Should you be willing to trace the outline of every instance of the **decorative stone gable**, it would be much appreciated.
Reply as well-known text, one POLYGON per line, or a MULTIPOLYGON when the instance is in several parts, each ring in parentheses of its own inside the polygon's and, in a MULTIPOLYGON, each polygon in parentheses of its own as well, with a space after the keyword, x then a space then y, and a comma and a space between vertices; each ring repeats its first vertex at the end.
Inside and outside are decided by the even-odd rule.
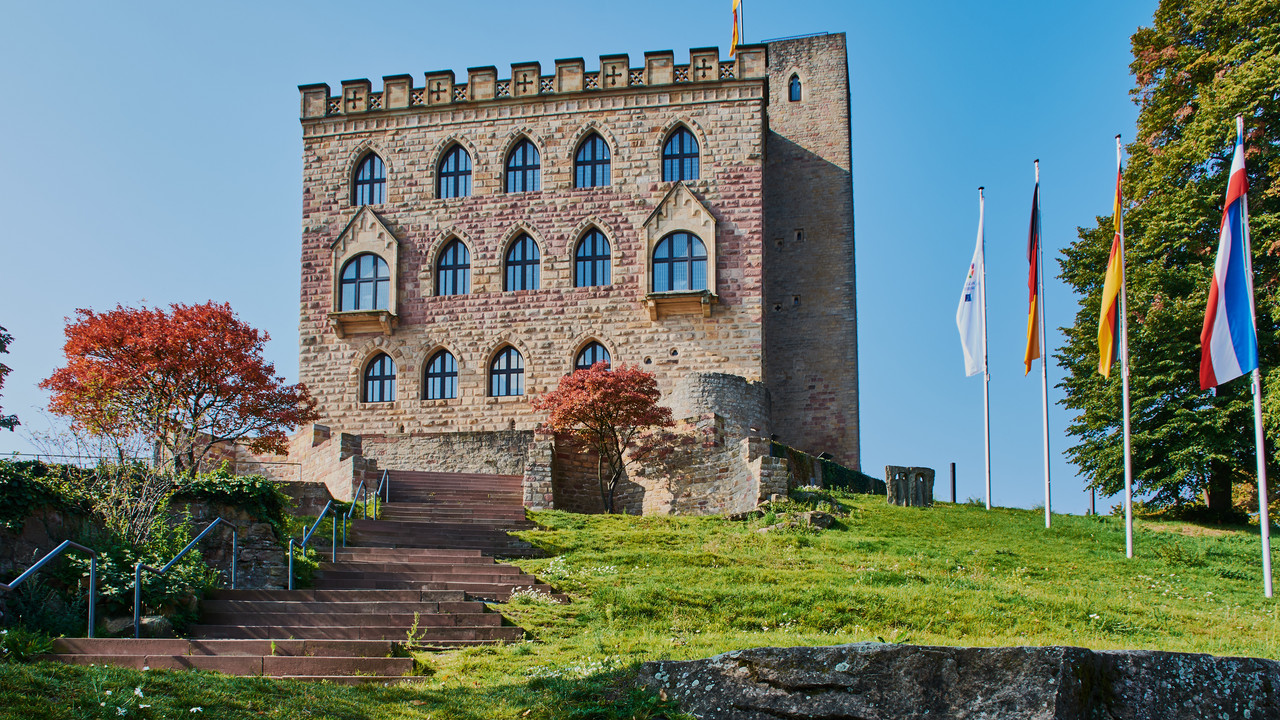
POLYGON ((379 332, 389 336, 398 324, 397 310, 399 266, 399 241, 373 210, 366 206, 360 208, 330 247, 332 258, 332 276, 330 324, 339 339, 354 333, 379 332), (348 261, 363 253, 372 253, 387 263, 390 277, 388 305, 386 309, 341 311, 341 272, 348 261))
POLYGON ((712 305, 718 302, 716 265, 717 225, 713 214, 683 182, 676 182, 641 226, 646 244, 646 257, 652 258, 657 243, 673 232, 687 232, 697 236, 706 248, 707 290, 653 293, 652 263, 646 263, 644 277, 645 303, 652 321, 665 316, 679 314, 700 314, 710 318, 712 305))

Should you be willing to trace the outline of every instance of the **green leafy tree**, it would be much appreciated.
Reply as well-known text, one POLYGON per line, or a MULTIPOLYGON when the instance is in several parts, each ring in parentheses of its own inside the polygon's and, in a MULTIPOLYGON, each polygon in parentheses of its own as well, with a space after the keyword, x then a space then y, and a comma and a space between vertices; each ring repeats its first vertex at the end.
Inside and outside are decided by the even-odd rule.
MULTIPOLYGON (((14 415, 4 415, 0 412, 0 428, 9 429, 11 432, 19 423, 18 418, 14 415)), ((2 327, 0 327, 0 354, 8 354, 8 346, 12 341, 12 336, 2 327)), ((0 363, 0 388, 2 388, 5 378, 11 370, 7 365, 0 363)))
MULTIPOLYGON (((1234 380, 1212 392, 1199 389, 1200 335, 1216 251, 1237 115, 1244 115, 1260 356, 1264 377, 1270 457, 1274 463, 1280 406, 1280 349, 1277 345, 1280 216, 1280 0, 1162 0, 1151 24, 1132 35, 1134 88, 1131 92, 1140 109, 1136 140, 1127 146, 1129 157, 1124 175, 1134 472, 1137 490, 1149 494, 1156 505, 1181 505, 1203 493, 1211 511, 1229 511, 1232 482, 1253 479, 1255 471, 1251 397, 1248 378, 1234 380)), ((1095 227, 1079 229, 1079 239, 1064 254, 1061 277, 1081 296, 1082 306, 1057 357, 1067 371, 1065 405, 1078 413, 1069 430, 1078 440, 1068 455, 1096 488, 1109 495, 1123 490, 1122 389, 1118 371, 1107 381, 1098 374, 1097 328, 1103 277, 1112 238, 1112 218, 1106 215, 1095 227)))

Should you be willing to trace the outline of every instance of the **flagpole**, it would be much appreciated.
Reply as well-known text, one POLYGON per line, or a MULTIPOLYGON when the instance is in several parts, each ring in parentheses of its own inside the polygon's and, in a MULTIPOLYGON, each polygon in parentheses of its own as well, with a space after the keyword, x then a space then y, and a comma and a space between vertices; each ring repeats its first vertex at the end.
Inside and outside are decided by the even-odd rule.
MULTIPOLYGON (((1045 301, 1042 263, 1044 239, 1042 231, 1042 208, 1038 208, 1036 219, 1037 249, 1037 309, 1039 330, 1040 352, 1042 364, 1042 381, 1044 444, 1045 504, 1045 529, 1051 528, 1050 483, 1050 444, 1048 418, 1047 373, 1047 346, 1045 341, 1047 334, 1044 322, 1044 305, 1045 301)), ((1035 178, 1038 197, 1038 187, 1040 179, 1038 158, 1035 162, 1035 178)))
MULTIPOLYGON (((1123 401, 1123 427, 1125 495, 1126 557, 1133 558, 1132 473, 1130 383, 1127 311, 1127 280, 1125 264, 1125 242, 1123 218, 1123 201, 1117 209, 1120 240, 1120 265, 1121 275, 1120 294, 1121 350, 1123 401)), ((1116 138, 1117 172, 1118 182, 1120 177, 1122 152, 1121 145, 1121 136, 1117 133, 1116 138)), ((1118 197, 1123 197, 1117 188, 1118 197)))
MULTIPOLYGON (((1254 403, 1255 436, 1258 480, 1260 533, 1262 542, 1264 585, 1265 598, 1273 597, 1270 539, 1270 529, 1268 491, 1265 462, 1264 437, 1262 406, 1262 385, 1259 367, 1255 367, 1252 373, 1252 391, 1254 403)), ((1244 260, 1251 291, 1253 287, 1251 240, 1249 231, 1247 193, 1241 199, 1243 203, 1244 260)), ((1243 144, 1244 132, 1243 115, 1237 115, 1236 119, 1239 142, 1243 144)), ((1254 293, 1250 292, 1250 301, 1256 335, 1256 305, 1254 293)))
MULTIPOLYGON (((985 232, 980 239, 983 262, 983 266, 981 282, 981 290, 983 321, 983 363, 984 385, 984 427, 986 509, 991 510, 991 460, 990 437, 989 404, 989 381, 990 377, 988 359, 987 325, 986 283, 985 260, 985 232)), ((985 201, 983 194, 984 187, 979 186, 980 210, 980 228, 984 228, 985 201)))

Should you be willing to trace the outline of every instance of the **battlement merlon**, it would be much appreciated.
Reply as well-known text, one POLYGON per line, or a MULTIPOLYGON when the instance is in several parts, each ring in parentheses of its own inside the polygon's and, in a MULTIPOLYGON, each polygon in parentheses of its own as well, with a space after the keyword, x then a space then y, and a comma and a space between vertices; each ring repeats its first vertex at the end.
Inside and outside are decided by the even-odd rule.
POLYGON ((692 48, 688 65, 676 65, 673 51, 646 52, 643 67, 632 68, 627 54, 600 56, 599 71, 587 72, 583 58, 556 59, 554 74, 543 76, 539 62, 512 63, 510 78, 498 79, 496 66, 469 68, 466 84, 458 84, 452 70, 426 72, 424 86, 415 89, 411 75, 384 76, 382 92, 375 92, 369 79, 342 81, 340 94, 334 97, 328 83, 300 85, 301 120, 413 108, 505 100, 539 96, 602 92, 629 88, 763 79, 767 77, 767 44, 739 45, 734 59, 721 62, 718 47, 692 48))

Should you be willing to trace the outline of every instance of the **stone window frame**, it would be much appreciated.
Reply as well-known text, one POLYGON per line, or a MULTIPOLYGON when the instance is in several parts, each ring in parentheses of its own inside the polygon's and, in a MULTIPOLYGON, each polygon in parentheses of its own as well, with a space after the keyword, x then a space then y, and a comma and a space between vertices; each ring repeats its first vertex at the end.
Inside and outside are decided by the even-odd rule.
POLYGON ((584 289, 607 288, 614 284, 614 270, 616 254, 616 241, 601 227, 595 223, 590 223, 576 232, 570 255, 570 260, 572 268, 572 287, 576 289, 584 289), (609 282, 587 285, 578 285, 578 250, 591 233, 599 233, 603 238, 609 249, 607 268, 609 282))
POLYGON ((547 156, 544 148, 529 135, 522 133, 508 143, 502 154, 501 177, 500 186, 503 194, 514 195, 522 195, 526 193, 542 192, 545 186, 543 181, 546 169, 543 164, 543 158, 547 156), (533 189, 512 190, 509 185, 509 164, 514 153, 527 143, 537 153, 537 167, 532 171, 526 169, 518 172, 526 173, 535 172, 537 188, 533 189))
POLYGON ((572 165, 572 189, 586 189, 612 186, 614 177, 613 168, 614 152, 607 139, 598 132, 591 132, 578 141, 574 149, 572 165), (579 167, 579 157, 585 145, 596 140, 603 146, 608 157, 603 159, 597 158, 585 161, 585 165, 590 168, 593 177, 602 166, 608 178, 607 182, 595 182, 583 185, 578 183, 579 167))
POLYGON ((788 79, 786 93, 788 102, 802 103, 805 95, 804 88, 805 83, 804 79, 800 77, 799 71, 793 71, 788 79))
POLYGON ((441 156, 435 170, 435 198, 444 200, 471 197, 474 193, 475 163, 465 146, 455 142, 447 148, 441 156), (454 184, 460 184, 460 180, 465 174, 466 180, 466 191, 448 195, 444 194, 445 182, 445 171, 443 167, 446 162, 455 156, 460 157, 465 157, 468 167, 464 173, 458 170, 451 171, 450 179, 454 180, 454 184))
POLYGON ((587 349, 593 345, 598 345, 605 350, 611 370, 613 366, 615 353, 600 337, 593 335, 576 344, 576 348, 570 357, 570 372, 575 372, 578 368, 578 359, 587 349))
POLYGON ((682 183, 698 186, 707 182, 709 177, 713 176, 714 158, 708 140, 708 134, 695 117, 688 115, 671 116, 658 132, 650 150, 652 178, 667 185, 682 183), (693 180, 669 181, 663 180, 663 152, 670 135, 682 126, 689 130, 694 136, 699 146, 699 178, 693 180))
POLYGON ((521 397, 529 394, 529 386, 526 374, 527 363, 524 355, 514 345, 504 344, 489 360, 486 370, 487 379, 486 388, 488 396, 494 398, 521 397), (513 377, 518 376, 519 392, 504 392, 500 394, 495 391, 495 376, 498 372, 506 378, 505 384, 507 389, 511 389, 513 377), (519 368, 508 367, 500 369, 496 367, 501 360, 511 357, 518 358, 519 368))
POLYGON ((398 168, 389 149, 375 138, 366 138, 357 143, 348 154, 343 176, 343 184, 339 192, 339 207, 343 209, 357 209, 365 207, 385 207, 393 203, 393 189, 397 187, 395 182, 398 168), (361 163, 369 153, 376 153, 383 162, 385 173, 384 197, 382 203, 371 205, 355 205, 355 176, 361 163))
POLYGON ((480 369, 482 373, 482 382, 481 391, 484 402, 488 404, 524 401, 542 390, 534 386, 536 365, 530 346, 514 333, 507 332, 500 335, 493 339, 488 348, 481 357, 480 369), (500 353, 507 347, 515 348, 522 356, 524 363, 524 394, 513 396, 491 396, 491 368, 500 353))
POLYGON ((459 355, 450 348, 442 345, 438 345, 430 350, 424 357, 424 362, 422 363, 420 398, 423 402, 446 404, 451 401, 457 401, 462 395, 463 362, 459 359, 459 355), (454 395, 450 397, 445 396, 434 398, 428 396, 431 385, 429 375, 432 369, 432 364, 436 358, 446 354, 453 358, 454 368, 453 373, 454 395))
POLYGON ((337 306, 340 312, 383 310, 389 310, 392 279, 390 273, 390 264, 377 252, 365 251, 351 256, 343 262, 338 271, 338 293, 337 306), (373 278, 360 278, 357 265, 357 275, 352 281, 345 278, 348 268, 365 257, 375 258, 374 274, 373 278), (371 282, 374 287, 372 307, 360 307, 360 286, 371 282), (344 311, 348 285, 354 285, 353 307, 344 311), (385 295, 384 302, 379 307, 379 286, 383 286, 385 295), (386 272, 385 278, 377 274, 380 268, 386 272))
POLYGON ((700 314, 710 318, 712 306, 719 303, 717 262, 719 239, 719 227, 713 214, 692 189, 683 182, 676 182, 641 226, 645 250, 643 281, 644 303, 653 322, 670 315, 700 314), (676 231, 694 234, 702 241, 707 253, 706 270, 708 287, 704 290, 653 292, 653 256, 658 243, 676 231))
MULTIPOLYGON (((398 382, 400 370, 393 357, 385 351, 380 351, 365 360, 360 376, 361 380, 358 391, 361 404, 382 406, 393 405, 399 397, 398 382), (391 398, 387 400, 369 400, 369 394, 370 382, 372 382, 370 374, 374 369, 374 365, 384 358, 391 364, 390 387, 391 398)), ((388 375, 377 376, 377 381, 386 384, 388 375)))
POLYGON ((446 297, 463 296, 473 294, 475 289, 474 278, 475 271, 474 259, 475 255, 471 247, 461 238, 455 235, 447 239, 435 253, 432 262, 432 296, 439 297, 446 297), (446 293, 442 292, 440 285, 443 277, 440 270, 446 252, 449 248, 453 247, 455 243, 461 246, 467 253, 466 276, 467 291, 463 292, 446 293))
POLYGON ((591 119, 581 125, 573 135, 565 147, 567 147, 559 161, 569 168, 566 182, 561 183, 565 189, 577 191, 611 191, 621 183, 617 169, 627 159, 627 147, 625 143, 620 142, 607 125, 595 119, 591 119), (611 184, 580 188, 576 187, 576 155, 581 144, 592 134, 598 134, 608 146, 611 156, 611 184))
MULTIPOLYGON (((522 220, 513 224, 502 236, 499 246, 499 252, 496 258, 499 276, 497 280, 497 290, 504 293, 519 292, 532 292, 548 289, 547 281, 552 278, 551 271, 553 258, 548 241, 528 222, 522 220), (513 290, 506 290, 507 256, 513 244, 526 235, 533 241, 539 253, 539 281, 537 289, 513 290)), ((473 276, 473 293, 476 286, 473 276)))
POLYGON ((459 226, 449 226, 440 230, 425 248, 424 256, 429 260, 421 265, 418 278, 424 297, 467 297, 484 291, 479 281, 484 279, 483 267, 478 265, 477 242, 459 226), (471 258, 470 291, 467 295, 439 295, 438 290, 438 280, 437 276, 440 257, 446 247, 455 239, 463 243, 467 249, 471 258))
POLYGON ((430 186, 430 197, 436 201, 448 203, 462 202, 468 198, 480 195, 484 184, 483 179, 487 170, 483 161, 484 156, 465 134, 451 133, 435 144, 429 155, 431 163, 428 167, 430 186), (451 150, 455 145, 460 147, 471 157, 471 194, 466 196, 443 198, 439 197, 439 170, 445 159, 445 154, 451 150))
POLYGON ((330 245, 331 264, 330 311, 328 317, 331 327, 340 339, 351 333, 379 332, 390 336, 398 325, 399 271, 400 242, 372 206, 361 206, 330 245), (366 252, 375 255, 388 264, 389 284, 389 296, 386 308, 363 309, 344 311, 341 305, 341 273, 351 259, 366 252))

